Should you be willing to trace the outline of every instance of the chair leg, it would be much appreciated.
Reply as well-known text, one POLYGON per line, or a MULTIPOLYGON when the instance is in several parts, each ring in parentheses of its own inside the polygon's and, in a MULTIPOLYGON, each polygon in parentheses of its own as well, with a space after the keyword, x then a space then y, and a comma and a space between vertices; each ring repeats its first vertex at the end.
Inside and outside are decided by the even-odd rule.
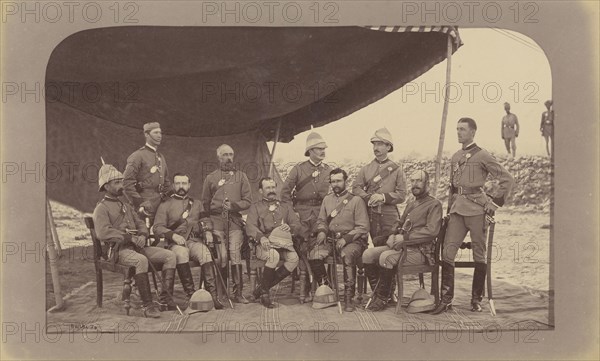
POLYGON ((305 301, 306 289, 307 283, 306 285, 307 272, 306 270, 300 269, 299 274, 299 284, 300 292, 299 299, 302 305, 305 301))
POLYGON ((126 312, 126 315, 129 316, 130 311, 131 307, 130 302, 130 298, 132 290, 131 283, 132 285, 132 281, 131 277, 125 276, 124 278, 124 282, 122 295, 122 299, 125 303, 124 307, 126 312))
POLYGON ((291 283, 292 281, 291 288, 291 293, 293 294, 295 291, 295 278, 297 277, 298 273, 297 269, 298 268, 294 269, 293 274, 291 276, 291 283))
POLYGON ((366 291, 366 282, 365 278, 364 269, 361 267, 357 267, 357 290, 358 288, 357 295, 357 299, 359 302, 359 304, 362 304, 363 299, 363 295, 366 291))
POLYGON ((403 274, 400 268, 399 267, 399 271, 397 273, 397 281, 398 297, 398 301, 396 305, 395 313, 397 314, 400 313, 403 297, 403 274))
POLYGON ((431 288, 431 292, 434 296, 435 300, 435 303, 438 304, 439 302, 439 291, 440 293, 439 284, 439 272, 435 271, 431 273, 432 281, 431 288))
POLYGON ((420 288, 425 288, 424 277, 423 273, 419 273, 419 284, 420 288))
POLYGON ((254 292, 255 288, 256 290, 257 278, 257 271, 256 267, 249 267, 249 276, 250 280, 249 280, 251 292, 254 292))
POLYGON ((101 268, 97 266, 96 269, 96 274, 97 294, 97 306, 102 309, 103 293, 103 279, 102 270, 101 268))

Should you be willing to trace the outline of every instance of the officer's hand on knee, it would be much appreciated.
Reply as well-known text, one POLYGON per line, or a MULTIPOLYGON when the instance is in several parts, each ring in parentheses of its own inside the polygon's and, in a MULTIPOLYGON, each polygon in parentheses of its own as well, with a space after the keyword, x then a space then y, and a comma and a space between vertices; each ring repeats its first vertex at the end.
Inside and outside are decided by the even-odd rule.
POLYGON ((346 244, 346 240, 343 238, 341 238, 336 241, 336 247, 338 251, 342 251, 341 250, 346 244))
POLYGON ((318 245, 322 244, 325 240, 326 239, 326 235, 325 232, 319 232, 317 236, 317 245, 318 245))
POLYGON ((260 241, 261 246, 264 250, 268 250, 270 247, 270 242, 268 238, 264 237, 262 237, 260 241))
POLYGON ((177 245, 183 245, 185 244, 185 240, 181 235, 177 234, 173 234, 172 239, 177 245))
POLYGON ((146 237, 142 235, 138 235, 140 236, 133 236, 132 238, 132 242, 137 246, 140 248, 143 248, 146 244, 146 237))

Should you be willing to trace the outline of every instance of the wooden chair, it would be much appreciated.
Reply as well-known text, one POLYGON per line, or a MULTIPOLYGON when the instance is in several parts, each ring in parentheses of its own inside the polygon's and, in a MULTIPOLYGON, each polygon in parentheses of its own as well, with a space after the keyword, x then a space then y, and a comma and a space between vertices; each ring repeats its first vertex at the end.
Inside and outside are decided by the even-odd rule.
POLYGON ((439 282, 440 252, 442 240, 440 241, 438 236, 434 242, 434 254, 433 252, 434 265, 425 264, 419 265, 404 265, 407 255, 407 248, 412 246, 403 245, 401 249, 401 258, 399 261, 397 269, 397 278, 398 300, 395 311, 396 314, 400 312, 403 298, 403 279, 404 275, 413 274, 419 274, 419 279, 420 287, 425 289, 424 280, 424 273, 431 273, 432 282, 431 287, 431 292, 434 296, 436 305, 439 301, 439 282))
MULTIPOLYGON (((84 220, 87 228, 89 229, 92 240, 94 253, 94 259, 96 279, 96 286, 97 290, 96 295, 98 308, 102 308, 103 294, 103 270, 116 273, 119 273, 123 275, 123 286, 122 299, 125 304, 124 307, 126 313, 128 316, 131 308, 130 299, 132 288, 132 280, 135 274, 135 267, 123 265, 109 261, 107 255, 103 250, 101 242, 97 237, 94 227, 94 223, 92 217, 85 217, 84 220)), ((195 268, 201 266, 196 260, 190 260, 190 267, 195 268)), ((158 293, 158 286, 154 274, 152 274, 155 288, 158 293)), ((161 271, 160 267, 156 267, 157 271, 161 271)))
MULTIPOLYGON (((362 267, 358 266, 357 271, 356 284, 357 299, 361 304, 363 300, 363 296, 366 292, 366 285, 364 271, 362 267)), ((327 275, 330 283, 333 287, 332 288, 339 290, 339 281, 336 285, 335 282, 338 278, 333 276, 333 266, 334 264, 332 256, 328 256, 324 261, 327 269, 327 275)), ((306 271, 300 270, 300 283, 301 281, 300 290, 306 289, 302 286, 302 282, 306 282, 306 271)), ((316 292, 317 285, 317 281, 313 280, 311 287, 312 293, 316 292)), ((338 260, 337 266, 343 266, 340 258, 338 260)), ((300 296, 303 298, 303 295, 300 296)))

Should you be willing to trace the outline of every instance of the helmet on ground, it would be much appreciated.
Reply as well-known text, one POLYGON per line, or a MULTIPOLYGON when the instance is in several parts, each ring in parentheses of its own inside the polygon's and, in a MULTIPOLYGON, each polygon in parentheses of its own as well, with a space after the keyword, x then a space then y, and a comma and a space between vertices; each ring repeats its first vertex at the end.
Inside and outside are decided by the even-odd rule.
POLYGON ((313 298, 313 302, 312 307, 316 309, 321 309, 336 305, 335 295, 333 291, 329 286, 325 285, 320 285, 317 289, 313 298))

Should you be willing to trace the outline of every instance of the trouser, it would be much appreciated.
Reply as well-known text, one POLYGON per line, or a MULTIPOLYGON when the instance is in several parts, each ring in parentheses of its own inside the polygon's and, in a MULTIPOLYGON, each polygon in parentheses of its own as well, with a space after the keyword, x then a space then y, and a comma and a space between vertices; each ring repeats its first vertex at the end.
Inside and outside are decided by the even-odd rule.
MULTIPOLYGON (((379 247, 369 248, 362 254, 362 262, 365 264, 374 264, 376 263, 383 268, 392 269, 397 266, 402 255, 402 251, 396 251, 387 246, 381 246, 379 247)), ((404 265, 421 265, 427 262, 426 258, 418 248, 412 247, 407 247, 407 256, 404 265)))
MULTIPOLYGON (((379 236, 386 235, 392 233, 394 224, 399 220, 398 212, 395 205, 384 205, 380 207, 382 212, 378 212, 378 207, 369 207, 368 212, 370 224, 370 229, 369 233, 372 240, 379 236)), ((386 240, 385 239, 373 244, 375 247, 384 245, 386 240)))
POLYGON ((219 247, 219 252, 221 256, 220 262, 222 267, 227 266, 228 256, 231 261, 233 265, 241 265, 242 263, 241 250, 243 242, 243 235, 242 230, 236 229, 231 229, 229 233, 229 243, 227 244, 225 237, 225 232, 217 230, 213 231, 216 236, 219 240, 221 244, 215 245, 219 247))
MULTIPOLYGON (((362 268, 362 255, 367 246, 360 242, 351 242, 342 248, 337 259, 338 264, 342 263, 344 267, 344 283, 348 291, 353 295, 355 287, 356 266, 362 268)), ((313 248, 309 253, 309 260, 311 260, 311 266, 314 265, 318 267, 317 262, 322 265, 322 261, 332 253, 334 247, 329 243, 324 243, 313 248)), ((313 272, 315 271, 315 267, 313 267, 313 272)))
POLYGON ((472 242, 471 246, 473 253, 473 261, 479 263, 486 263, 486 246, 485 237, 487 224, 486 223, 484 214, 472 216, 463 216, 456 213, 451 213, 446 233, 442 255, 442 260, 452 266, 454 266, 456 255, 468 231, 472 242))
POLYGON ((144 273, 148 272, 148 263, 149 261, 158 266, 162 266, 162 270, 170 269, 174 269, 176 265, 176 256, 172 251, 158 247, 144 247, 145 256, 131 249, 123 249, 119 250, 118 263, 127 266, 133 266, 136 270, 136 274, 144 273))
POLYGON ((516 137, 507 137, 509 138, 504 138, 505 146, 508 153, 511 153, 511 149, 512 151, 513 157, 516 153, 516 137))
POLYGON ((186 240, 186 246, 177 245, 175 244, 171 245, 169 249, 176 255, 177 259, 177 264, 181 264, 189 262, 190 258, 197 261, 201 265, 212 261, 211 255, 209 250, 207 246, 203 243, 198 240, 197 241, 191 240, 186 240))
MULTIPOLYGON (((304 205, 297 204, 295 207, 295 211, 298 212, 299 217, 302 228, 306 231, 301 235, 307 243, 311 240, 311 236, 316 233, 317 229, 317 223, 318 215, 320 210, 320 206, 316 206, 304 205)), ((300 262, 298 266, 300 270, 307 271, 306 266, 303 262, 300 262)))
POLYGON ((285 249, 276 249, 272 248, 265 250, 262 246, 258 245, 256 249, 256 254, 257 258, 261 260, 266 261, 265 266, 274 269, 276 268, 281 258, 285 261, 283 265, 290 273, 298 266, 299 262, 299 258, 296 252, 285 249))

